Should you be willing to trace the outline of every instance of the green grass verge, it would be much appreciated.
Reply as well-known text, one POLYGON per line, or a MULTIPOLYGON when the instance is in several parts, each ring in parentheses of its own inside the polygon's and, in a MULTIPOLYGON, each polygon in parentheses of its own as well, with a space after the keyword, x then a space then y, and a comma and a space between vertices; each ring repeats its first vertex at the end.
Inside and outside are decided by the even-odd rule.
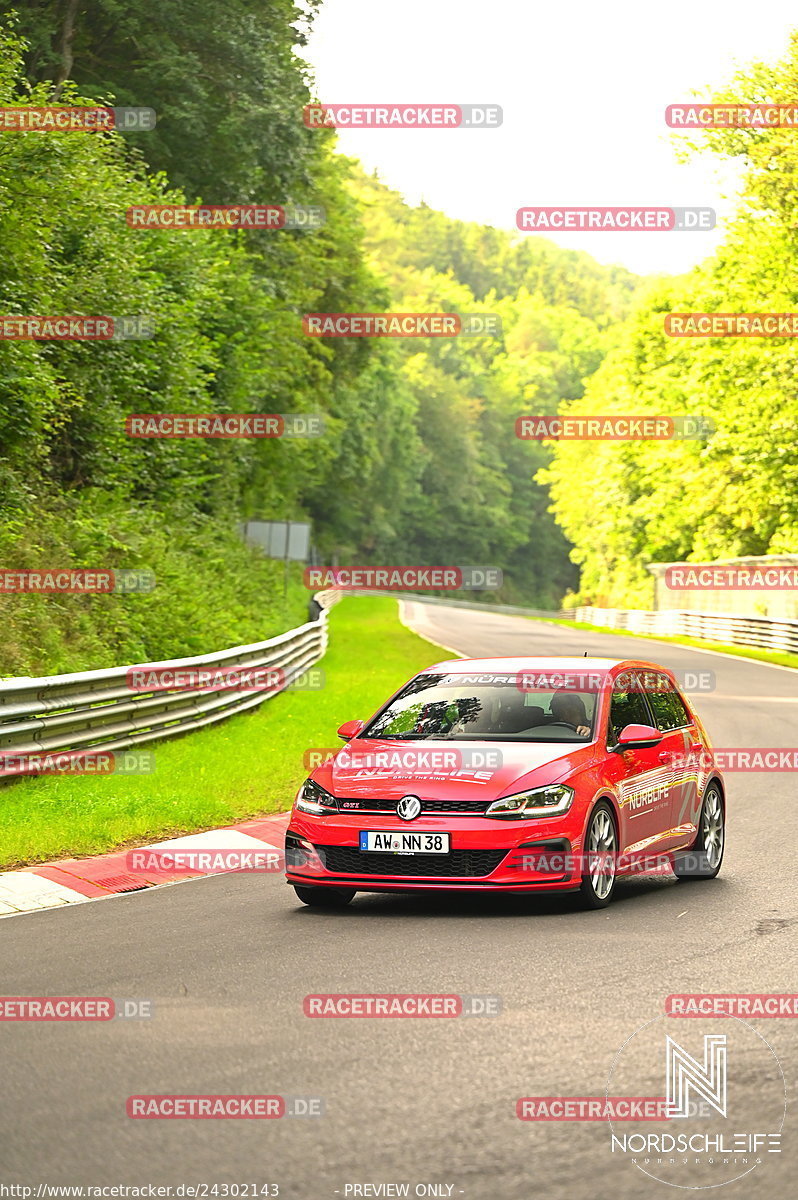
POLYGON ((529 620, 543 620, 547 623, 560 625, 572 629, 652 640, 684 645, 731 655, 738 657, 757 660, 791 668, 798 669, 798 655, 785 652, 761 650, 757 648, 726 644, 689 637, 678 637, 640 634, 577 621, 530 617, 529 620))
POLYGON ((83 856, 232 823, 290 807, 297 787, 307 773, 302 760, 305 749, 339 746, 335 731, 344 720, 368 717, 386 697, 416 671, 449 655, 400 625, 396 599, 349 597, 331 611, 330 649, 321 664, 326 675, 323 689, 282 693, 252 712, 175 740, 153 744, 157 769, 150 775, 43 777, 16 781, 0 788, 0 869, 69 856, 83 856))

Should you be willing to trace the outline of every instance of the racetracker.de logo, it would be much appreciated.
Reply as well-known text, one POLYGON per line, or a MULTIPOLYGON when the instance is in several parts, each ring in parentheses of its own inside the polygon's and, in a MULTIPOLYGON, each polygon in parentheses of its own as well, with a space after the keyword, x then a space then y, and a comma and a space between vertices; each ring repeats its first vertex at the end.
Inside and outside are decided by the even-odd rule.
POLYGON ((26 754, 0 753, 0 776, 9 776, 39 774, 64 775, 84 774, 91 775, 114 775, 151 774, 155 769, 155 757, 152 751, 119 751, 83 751, 45 752, 26 754))
MULTIPOLYGON (((493 772, 503 766, 503 752, 496 747, 419 749, 408 747, 394 747, 372 750, 352 751, 346 747, 337 748, 308 748, 303 755, 303 765, 310 771, 336 755, 336 771, 367 772, 410 772, 414 775, 455 775, 474 771, 493 772)), ((340 800, 341 807, 358 808, 361 802, 340 800)), ((369 807, 366 800, 362 807, 369 807)))
POLYGON ((108 997, 74 996, 14 997, 0 995, 0 1021, 35 1021, 107 1021, 117 1019, 150 1019, 153 1015, 153 1000, 128 998, 116 1000, 108 997))
POLYGON ((20 106, 0 108, 0 132, 69 132, 148 131, 156 126, 156 114, 154 109, 146 107, 51 106, 20 106))
POLYGON ((303 331, 310 337, 370 337, 418 338, 425 337, 442 338, 462 336, 467 337, 500 336, 502 332, 501 316, 493 313, 458 314, 454 313, 378 313, 355 312, 351 313, 305 313, 302 318, 303 331))
POLYGON ((715 210, 708 207, 597 207, 523 207, 518 209, 516 216, 517 228, 523 232, 544 230, 596 232, 605 231, 623 232, 634 231, 705 231, 714 229, 716 222, 715 210))
POLYGON ((175 414, 129 414, 125 420, 125 431, 130 437, 187 439, 194 438, 225 439, 250 438, 297 438, 322 436, 325 431, 325 419, 323 415, 310 413, 278 414, 251 413, 245 414, 175 414))
POLYGON ((515 424, 516 437, 523 440, 558 441, 657 441, 702 439, 711 435, 715 429, 714 422, 699 416, 631 415, 525 415, 517 418, 515 424))
MULTIPOLYGON (((615 675, 607 671, 592 670, 582 671, 535 671, 527 669, 519 671, 515 677, 517 689, 526 693, 560 691, 579 693, 600 691, 611 687, 616 692, 655 694, 673 692, 676 688, 674 681, 666 672, 636 668, 622 671, 615 675)), ((690 692, 706 692, 715 690, 716 680, 714 672, 682 669, 672 673, 682 690, 690 692)))
POLYGON ((489 566, 437 566, 394 566, 306 567, 303 573, 305 587, 314 591, 330 588, 348 591, 377 590, 490 590, 502 587, 503 574, 500 568, 489 566))
POLYGON ((666 762, 674 769, 696 769, 706 773, 715 767, 725 772, 798 772, 798 749, 778 747, 734 748, 713 747, 700 750, 662 752, 667 754, 666 762))
POLYGON ((319 228, 326 223, 325 210, 319 206, 295 205, 248 205, 141 205, 129 207, 126 211, 126 220, 129 228, 139 230, 162 229, 170 230, 219 229, 271 230, 319 228))
POLYGON ((493 996, 449 994, 314 994, 304 997, 303 1008, 305 1016, 313 1018, 428 1018, 495 1017, 501 1014, 501 997, 493 996))
POLYGON ((103 1021, 112 1020, 116 1014, 114 1000, 108 997, 71 996, 20 997, 4 996, 0 998, 0 1021, 103 1021))
POLYGON ((139 873, 154 872, 171 875, 191 875, 236 872, 242 873, 272 873, 284 870, 285 864, 284 856, 275 848, 266 845, 255 848, 144 848, 128 851, 125 861, 127 871, 139 873))
POLYGON ((666 122, 669 127, 683 129, 764 128, 798 128, 798 108, 795 104, 779 103, 745 104, 715 103, 698 103, 694 102, 668 105, 665 111, 666 122))
POLYGON ((667 1118, 665 1097, 627 1096, 542 1096, 518 1098, 516 1105, 516 1115, 520 1120, 534 1122, 592 1122, 610 1119, 617 1121, 657 1121, 667 1118))
POLYGON ((152 318, 144 316, 115 317, 106 315, 100 316, 71 316, 27 315, 11 314, 0 317, 0 341, 105 341, 138 340, 153 337, 155 330, 152 318))
POLYGON ((659 876, 673 871, 674 857, 669 853, 649 855, 642 853, 619 853, 604 851, 591 851, 575 854, 544 848, 514 851, 507 865, 524 872, 553 876, 566 876, 583 875, 600 869, 605 871, 611 864, 617 873, 639 876, 659 876))
POLYGON ((666 1016, 688 1018, 711 1017, 729 1017, 745 1019, 755 1017, 777 1018, 781 1017, 798 1018, 798 994, 767 993, 763 994, 674 994, 667 997, 665 1003, 666 1016))
POLYGON ((151 571, 131 569, 41 569, 0 570, 0 594, 79 594, 151 592, 155 586, 155 576, 151 571))
POLYGON ((279 1119, 287 1115, 284 1097, 277 1095, 160 1095, 132 1095, 126 1102, 127 1116, 134 1119, 279 1119))
MULTIPOLYGON (((230 666, 199 667, 187 668, 138 666, 129 668, 126 673, 126 685, 129 691, 140 693, 176 692, 257 692, 274 693, 283 690, 290 680, 283 669, 271 667, 247 667, 234 664, 230 666)), ((317 685, 323 687, 323 676, 317 685)))
POLYGON ((313 103, 303 107, 303 121, 308 128, 371 128, 386 129, 399 128, 422 129, 496 128, 502 125, 504 110, 497 104, 424 104, 412 103, 398 104, 380 103, 358 104, 330 104, 313 103))
POLYGON ((58 316, 36 315, 0 315, 0 340, 47 340, 104 341, 113 340, 115 336, 115 327, 114 318, 109 316, 58 316))
POLYGON ((798 589, 798 565, 784 565, 760 566, 740 564, 709 564, 677 564, 667 568, 664 576, 666 588, 673 590, 791 590, 798 589))
POLYGON ((798 336, 798 312, 733 312, 719 313, 697 312, 677 312, 668 314, 664 318, 665 333, 671 337, 751 338, 762 337, 785 337, 790 338, 798 336))

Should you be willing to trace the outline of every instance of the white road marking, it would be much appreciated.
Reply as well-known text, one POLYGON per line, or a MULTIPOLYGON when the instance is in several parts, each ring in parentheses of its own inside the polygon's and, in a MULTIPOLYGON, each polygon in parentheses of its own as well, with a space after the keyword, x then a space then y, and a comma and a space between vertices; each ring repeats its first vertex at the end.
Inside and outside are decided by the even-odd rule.
POLYGON ((0 873, 0 917, 14 915, 18 913, 82 902, 89 899, 82 894, 58 883, 26 871, 0 873))

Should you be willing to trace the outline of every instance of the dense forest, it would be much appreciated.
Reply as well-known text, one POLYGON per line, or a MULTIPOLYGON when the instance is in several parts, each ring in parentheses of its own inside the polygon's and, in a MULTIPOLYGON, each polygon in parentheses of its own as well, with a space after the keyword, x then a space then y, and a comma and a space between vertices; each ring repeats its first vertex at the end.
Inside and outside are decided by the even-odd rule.
MULTIPOLYGON (((265 637, 303 618, 306 597, 296 578, 285 592, 281 566, 244 547, 236 528, 245 519, 311 519, 319 558, 346 563, 495 564, 506 574, 499 600, 556 608, 567 593, 595 601, 648 603, 646 561, 796 548, 793 350, 789 341, 670 340, 662 331, 669 310, 790 309, 794 285, 796 152, 790 131, 712 133, 711 150, 746 157, 747 202, 721 254, 687 277, 647 282, 545 240, 453 220, 423 204, 416 207, 336 151, 334 131, 306 129, 301 116, 314 88, 301 54, 315 2, 300 10, 288 0, 232 0, 222 8, 189 0, 42 2, 8 13, 0 39, 0 105, 89 104, 143 105, 157 110, 157 127, 140 133, 3 133, 0 140, 0 307, 5 314, 138 314, 151 319, 154 337, 108 342, 0 341, 0 561, 5 567, 84 566, 147 567, 159 580, 151 596, 0 596, 0 672, 38 673, 168 657, 265 637), (704 442, 543 445, 514 437, 516 416, 560 411, 700 413, 714 419, 719 432, 704 442), (124 433, 127 414, 146 413, 323 413, 327 432, 315 440, 135 440, 124 433), (388 310, 497 313, 502 336, 446 339, 307 338, 302 313, 388 310), (133 230, 124 219, 129 205, 207 203, 315 204, 326 211, 326 224, 313 230, 133 230)), ((798 53, 784 65, 735 83, 736 94, 788 100, 798 53)))

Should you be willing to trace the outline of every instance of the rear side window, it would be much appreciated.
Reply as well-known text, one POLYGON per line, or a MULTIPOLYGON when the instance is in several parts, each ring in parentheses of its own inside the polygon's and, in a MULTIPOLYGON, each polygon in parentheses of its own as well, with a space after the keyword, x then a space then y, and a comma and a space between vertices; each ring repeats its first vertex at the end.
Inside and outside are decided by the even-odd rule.
POLYGON ((649 695, 649 701, 655 717, 657 726, 660 731, 668 731, 683 728, 691 724, 692 720, 680 695, 675 689, 673 684, 667 677, 659 675, 656 679, 656 686, 649 695))
POLYGON ((628 724, 651 725, 651 716, 647 706, 645 697, 640 690, 635 689, 628 691, 617 691, 613 693, 610 708, 608 740, 609 745, 615 745, 621 732, 628 724))

